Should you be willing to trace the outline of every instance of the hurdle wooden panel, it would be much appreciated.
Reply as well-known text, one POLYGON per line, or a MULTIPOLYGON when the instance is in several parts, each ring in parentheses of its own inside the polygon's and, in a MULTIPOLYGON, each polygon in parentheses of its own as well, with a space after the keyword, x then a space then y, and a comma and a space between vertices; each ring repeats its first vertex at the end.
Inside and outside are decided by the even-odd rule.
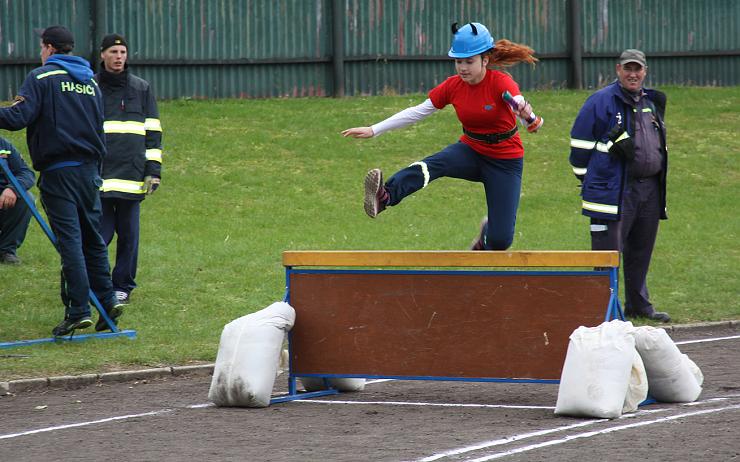
POLYGON ((606 319, 621 316, 616 295, 618 252, 520 251, 516 252, 424 251, 288 251, 283 254, 287 283, 286 300, 296 309, 296 322, 290 336, 290 395, 295 394, 294 379, 301 376, 497 381, 544 382, 556 383, 559 379, 570 335, 580 325, 596 326, 606 319))

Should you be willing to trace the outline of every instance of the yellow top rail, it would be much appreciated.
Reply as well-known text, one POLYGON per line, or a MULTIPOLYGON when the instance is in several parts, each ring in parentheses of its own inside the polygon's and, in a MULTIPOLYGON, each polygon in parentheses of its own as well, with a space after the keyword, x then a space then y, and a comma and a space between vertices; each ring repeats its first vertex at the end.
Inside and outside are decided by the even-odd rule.
POLYGON ((619 267, 619 253, 615 251, 284 251, 283 256, 283 266, 323 266, 402 267, 619 267))

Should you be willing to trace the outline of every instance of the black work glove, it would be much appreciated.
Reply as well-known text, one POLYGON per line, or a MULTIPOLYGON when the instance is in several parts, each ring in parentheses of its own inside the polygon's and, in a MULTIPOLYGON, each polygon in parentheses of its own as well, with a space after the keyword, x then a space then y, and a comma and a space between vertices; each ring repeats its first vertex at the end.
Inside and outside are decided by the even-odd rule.
POLYGON ((609 154, 616 158, 628 161, 632 161, 635 157, 634 142, 627 132, 619 125, 615 125, 608 134, 608 138, 612 143, 608 150, 609 154))

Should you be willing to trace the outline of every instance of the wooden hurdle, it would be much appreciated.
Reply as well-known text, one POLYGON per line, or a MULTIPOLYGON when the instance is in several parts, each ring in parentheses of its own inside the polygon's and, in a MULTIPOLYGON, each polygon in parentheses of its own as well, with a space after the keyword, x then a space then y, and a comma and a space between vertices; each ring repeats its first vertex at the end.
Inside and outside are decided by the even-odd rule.
MULTIPOLYGON (((594 326, 613 318, 624 319, 617 296, 619 254, 615 251, 287 251, 282 254, 286 271, 286 300, 296 309, 296 323, 289 336, 289 395, 272 400, 278 402, 308 397, 296 391, 296 377, 341 378, 384 378, 418 380, 445 380, 558 383, 570 335, 579 325, 594 326)), ((336 390, 310 393, 316 397, 336 390)))

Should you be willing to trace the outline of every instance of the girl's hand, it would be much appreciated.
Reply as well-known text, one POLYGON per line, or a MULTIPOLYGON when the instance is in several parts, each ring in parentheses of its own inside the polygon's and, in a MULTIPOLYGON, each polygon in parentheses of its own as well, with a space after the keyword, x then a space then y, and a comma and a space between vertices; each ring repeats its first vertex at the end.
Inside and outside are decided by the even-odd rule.
POLYGON ((531 106, 526 100, 522 100, 518 102, 517 113, 518 116, 526 121, 532 120, 532 115, 533 111, 531 106))
POLYGON ((353 127, 355 128, 350 128, 343 131, 341 133, 343 137, 364 138, 370 138, 374 135, 373 131, 371 127, 353 127))

